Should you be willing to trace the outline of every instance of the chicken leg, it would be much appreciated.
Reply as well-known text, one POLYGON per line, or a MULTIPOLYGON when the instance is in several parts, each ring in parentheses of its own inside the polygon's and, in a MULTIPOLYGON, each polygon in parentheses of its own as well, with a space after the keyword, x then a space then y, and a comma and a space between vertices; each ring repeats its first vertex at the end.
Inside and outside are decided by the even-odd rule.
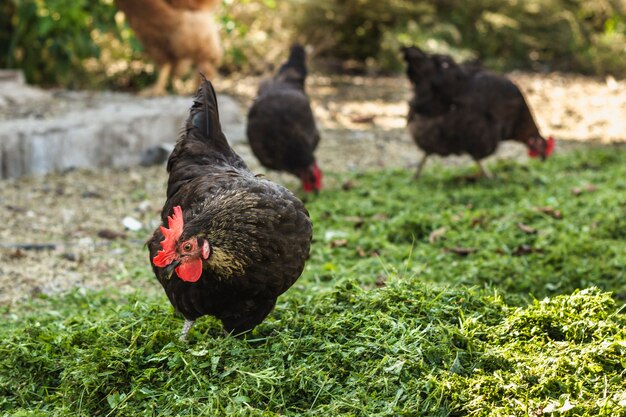
POLYGON ((476 162, 480 170, 482 176, 489 179, 493 179, 493 175, 487 167, 483 165, 481 161, 480 160, 476 160, 476 162))
POLYGON ((413 177, 413 179, 418 179, 425 164, 429 155, 428 154, 424 154, 424 155, 418 164, 417 170, 413 177))
POLYGON ((189 60, 181 60, 174 63, 171 74, 172 88, 175 93, 179 95, 188 95, 192 93, 197 90, 198 84, 195 80, 185 80, 185 76, 190 72, 192 62, 189 60))
POLYGON ((140 92, 140 95, 144 97, 151 97, 162 96, 166 95, 166 91, 167 83, 169 79, 172 68, 172 64, 168 63, 162 66, 159 70, 158 76, 156 82, 152 86, 148 87, 140 92))
POLYGON ((191 320, 185 319, 185 322, 183 326, 179 340, 185 342, 187 341, 187 337, 189 332, 195 321, 191 320))

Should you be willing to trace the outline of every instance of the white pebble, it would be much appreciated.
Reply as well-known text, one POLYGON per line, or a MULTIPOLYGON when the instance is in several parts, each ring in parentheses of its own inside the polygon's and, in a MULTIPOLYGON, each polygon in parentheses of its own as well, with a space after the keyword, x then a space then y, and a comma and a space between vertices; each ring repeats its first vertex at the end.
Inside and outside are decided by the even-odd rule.
POLYGON ((133 231, 137 231, 141 229, 142 227, 142 223, 133 217, 127 216, 123 219, 123 224, 126 229, 133 231))

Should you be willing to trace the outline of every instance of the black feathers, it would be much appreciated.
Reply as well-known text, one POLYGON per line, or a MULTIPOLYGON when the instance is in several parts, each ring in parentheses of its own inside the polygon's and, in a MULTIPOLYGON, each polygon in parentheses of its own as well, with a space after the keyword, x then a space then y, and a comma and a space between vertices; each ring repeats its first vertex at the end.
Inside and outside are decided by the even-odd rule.
MULTIPOLYGON (((166 201, 161 214, 163 226, 168 226, 167 218, 177 205, 181 207, 184 226, 177 243, 189 240, 209 244, 210 256, 201 258, 203 272, 197 281, 182 280, 175 271, 170 278, 166 266, 162 268, 152 264, 154 272, 173 306, 189 321, 205 315, 212 315, 220 319, 227 331, 237 333, 252 329, 270 313, 278 296, 289 288, 301 274, 308 256, 312 233, 312 226, 305 208, 301 201, 285 188, 253 175, 229 145, 220 127, 216 94, 210 82, 205 79, 197 93, 186 123, 186 127, 168 161, 169 178, 166 201)), ((159 227, 148 242, 151 262, 161 248, 162 232, 159 227)), ((181 253, 178 248, 175 256, 193 256, 181 253)), ((196 266, 199 258, 192 258, 196 266)))
POLYGON ((199 132, 209 140, 217 140, 218 136, 221 131, 216 93, 210 81, 203 77, 203 81, 196 95, 191 109, 189 118, 192 126, 199 130, 199 132))
POLYGON ((310 173, 317 169, 314 153, 320 138, 308 97, 303 89, 307 72, 305 62, 305 51, 301 46, 296 45, 291 48, 290 56, 273 78, 262 83, 259 89, 258 95, 248 113, 247 135, 252 150, 263 166, 275 170, 286 171, 299 177, 303 182, 303 186, 308 187, 310 173))
POLYGON ((517 87, 505 77, 486 71, 475 62, 459 64, 447 55, 427 54, 415 47, 403 48, 404 55, 407 65, 407 76, 411 82, 414 95, 409 103, 408 126, 416 144, 428 155, 468 154, 477 161, 494 153, 500 141, 511 139, 526 143, 529 137, 540 135, 523 96, 517 87))

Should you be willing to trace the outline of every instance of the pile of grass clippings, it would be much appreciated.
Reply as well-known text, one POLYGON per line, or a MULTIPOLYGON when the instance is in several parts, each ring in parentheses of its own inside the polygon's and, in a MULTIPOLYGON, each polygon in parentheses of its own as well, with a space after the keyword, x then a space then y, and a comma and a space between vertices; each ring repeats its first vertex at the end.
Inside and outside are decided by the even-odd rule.
POLYGON ((245 415, 538 415, 551 411, 568 411, 568 415, 618 415, 626 410, 626 390, 623 385, 626 347, 626 320, 608 294, 592 289, 536 302, 525 308, 506 307, 501 297, 472 289, 454 290, 427 289, 396 278, 387 287, 372 292, 348 281, 324 295, 299 295, 278 306, 276 313, 247 338, 222 337, 218 322, 208 319, 199 322, 188 345, 177 340, 177 330, 181 323, 160 300, 135 299, 122 303, 100 294, 67 297, 52 311, 25 319, 8 334, 3 334, 0 409, 23 416, 35 411, 45 415, 245 415))
MULTIPOLYGON (((285 294, 267 320, 244 338, 223 337, 220 323, 212 318, 201 318, 191 331, 189 344, 177 341, 181 323, 163 294, 124 296, 114 288, 101 292, 76 292, 60 297, 43 298, 5 312, 0 332, 0 412, 13 416, 115 415, 316 416, 509 416, 514 415, 617 416, 626 414, 626 316, 625 307, 626 224, 622 215, 626 209, 626 154, 618 147, 560 156, 544 164, 499 163, 493 167, 497 180, 474 182, 456 177, 463 172, 430 168, 417 184, 406 170, 332 176, 329 189, 306 203, 316 224, 313 250, 303 277, 285 294)), ((147 267, 135 280, 154 280, 147 267)), ((126 267, 137 272, 139 264, 126 267)))

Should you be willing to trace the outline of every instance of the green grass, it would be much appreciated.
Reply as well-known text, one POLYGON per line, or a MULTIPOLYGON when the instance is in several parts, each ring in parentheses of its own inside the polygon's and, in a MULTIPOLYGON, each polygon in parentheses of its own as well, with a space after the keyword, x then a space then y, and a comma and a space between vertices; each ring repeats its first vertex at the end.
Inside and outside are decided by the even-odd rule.
MULTIPOLYGON (((198 320, 187 345, 176 340, 182 321, 174 315, 164 295, 126 297, 114 291, 41 299, 5 314, 0 332, 0 409, 5 415, 86 416, 188 415, 235 416, 309 415, 314 416, 540 416, 618 416, 626 414, 626 278, 626 153, 620 148, 602 148, 559 156, 543 164, 498 163, 493 169, 499 179, 472 183, 455 180, 460 171, 428 168, 419 182, 412 181, 407 170, 331 176, 330 182, 349 185, 347 192, 337 185, 307 203, 315 224, 315 241, 305 274, 281 299, 270 317, 246 338, 223 337, 219 323, 210 317, 198 320), (459 247, 474 250, 463 256, 455 253, 459 247), (554 211, 537 211, 548 206, 554 211)), ((153 280, 147 266, 139 280, 153 280)))

